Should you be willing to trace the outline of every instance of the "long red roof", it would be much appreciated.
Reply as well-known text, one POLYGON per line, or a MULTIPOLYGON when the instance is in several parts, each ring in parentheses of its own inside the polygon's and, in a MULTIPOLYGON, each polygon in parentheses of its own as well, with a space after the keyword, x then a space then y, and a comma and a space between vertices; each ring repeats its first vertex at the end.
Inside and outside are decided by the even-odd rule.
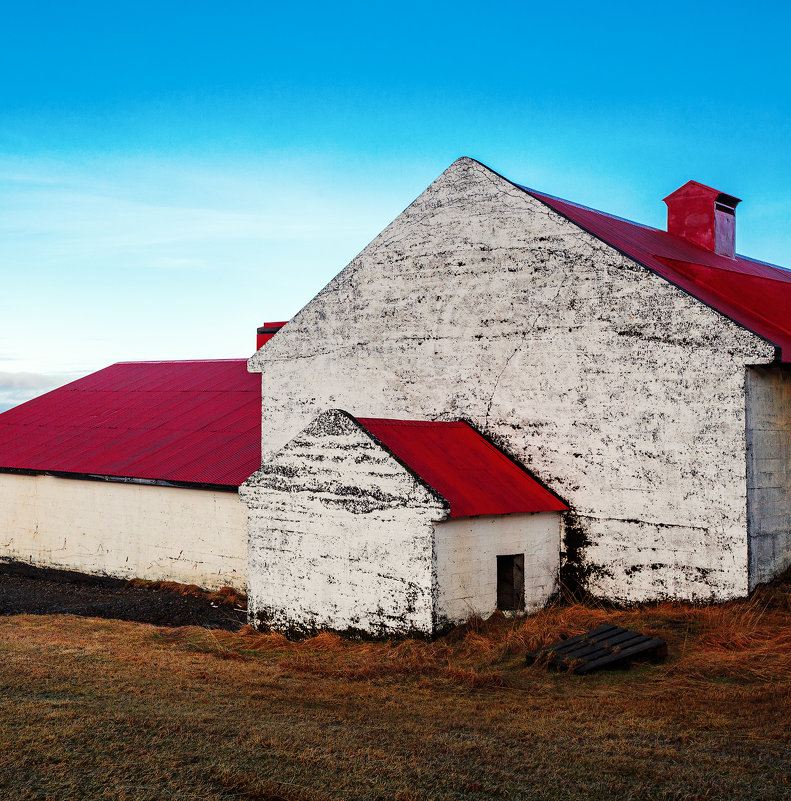
POLYGON ((600 239, 741 325, 780 348, 782 361, 791 363, 791 271, 738 255, 732 259, 701 248, 678 236, 601 212, 524 187, 519 187, 529 194, 600 239))
POLYGON ((260 376, 246 372, 246 359, 225 360, 117 363, 0 414, 0 468, 230 486, 238 486, 261 466, 261 423, 260 376))
POLYGON ((410 421, 373 418, 356 418, 359 423, 411 470, 449 502, 451 518, 567 510, 568 506, 542 486, 523 469, 465 422, 410 421))

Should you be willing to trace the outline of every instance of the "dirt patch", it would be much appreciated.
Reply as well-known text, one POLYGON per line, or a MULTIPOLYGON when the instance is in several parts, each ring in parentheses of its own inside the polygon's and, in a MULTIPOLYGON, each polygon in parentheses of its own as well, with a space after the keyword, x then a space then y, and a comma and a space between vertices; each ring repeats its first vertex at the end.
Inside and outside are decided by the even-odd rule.
POLYGON ((33 614, 64 614, 124 620, 178 627, 192 625, 235 631, 246 623, 246 611, 243 607, 243 596, 226 592, 212 593, 193 586, 119 579, 61 570, 38 568, 20 562, 2 562, 0 566, 0 615, 5 616, 24 613, 33 614))

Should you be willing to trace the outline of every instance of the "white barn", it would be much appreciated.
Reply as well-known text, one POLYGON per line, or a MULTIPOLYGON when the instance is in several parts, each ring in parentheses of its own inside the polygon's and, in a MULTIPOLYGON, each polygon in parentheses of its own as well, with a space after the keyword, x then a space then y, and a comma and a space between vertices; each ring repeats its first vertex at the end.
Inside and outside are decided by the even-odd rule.
POLYGON ((118 364, 0 415, 0 559, 113 575, 249 588, 251 619, 280 627, 434 632, 449 623, 498 608, 517 612, 541 605, 560 584, 625 603, 664 598, 719 600, 742 596, 791 565, 791 272, 735 253, 735 197, 691 181, 668 197, 668 231, 649 228, 514 184, 475 160, 457 160, 291 321, 259 328, 258 352, 249 360, 118 364))
MULTIPOLYGON (((317 434, 315 420, 330 409, 343 409, 353 418, 439 422, 464 420, 566 503, 553 570, 566 583, 623 603, 662 598, 718 600, 741 596, 791 563, 791 272, 734 254, 736 198, 692 182, 667 198, 669 231, 648 228, 516 185, 471 158, 456 161, 260 351, 248 363, 262 379, 262 468, 245 482, 241 495, 249 507, 251 613, 287 625, 334 619, 336 626, 433 630, 441 615, 429 621, 427 593, 422 615, 410 617, 404 604, 390 609, 374 583, 355 596, 356 618, 342 610, 355 577, 386 563, 396 581, 422 581, 427 566, 411 555, 420 549, 437 577, 442 557, 439 540, 402 529, 399 539, 379 514, 363 505, 340 523, 327 496, 308 482, 272 483, 287 467, 295 477, 311 466, 294 462, 297 451, 314 450, 311 460, 331 467, 336 485, 350 489, 372 475, 317 434), (335 591, 311 577, 321 562, 332 567, 335 591)), ((470 601, 467 613, 485 612, 496 603, 497 556, 514 553, 514 544, 502 543, 476 565, 489 595, 470 601)), ((413 512, 434 524, 442 518, 425 493, 413 512)), ((525 572, 529 571, 531 543, 524 541, 525 572)), ((460 567, 453 558, 441 568, 450 575, 460 567)))

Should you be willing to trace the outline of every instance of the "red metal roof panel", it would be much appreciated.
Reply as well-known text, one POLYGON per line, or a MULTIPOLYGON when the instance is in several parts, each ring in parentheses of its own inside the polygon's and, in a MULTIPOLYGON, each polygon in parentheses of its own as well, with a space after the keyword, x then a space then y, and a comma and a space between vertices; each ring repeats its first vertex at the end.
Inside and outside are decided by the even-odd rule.
POLYGON ((247 372, 245 359, 180 362, 120 362, 0 414, 0 468, 101 475, 229 486, 238 486, 260 467, 260 377, 247 372))
POLYGON ((451 518, 462 517, 567 510, 567 505, 542 486, 522 468, 465 422, 408 421, 372 418, 357 418, 358 423, 379 441, 403 463, 449 502, 451 518))
POLYGON ((781 360, 791 363, 791 271, 738 255, 732 259, 701 248, 680 237, 520 186, 526 192, 600 239, 728 317, 781 349, 781 360))

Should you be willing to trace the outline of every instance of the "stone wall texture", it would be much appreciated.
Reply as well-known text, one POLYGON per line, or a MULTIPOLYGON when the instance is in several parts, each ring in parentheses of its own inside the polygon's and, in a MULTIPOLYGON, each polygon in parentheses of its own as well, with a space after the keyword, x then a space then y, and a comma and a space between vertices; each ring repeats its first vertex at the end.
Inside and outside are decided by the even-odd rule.
MULTIPOLYGON (((466 419, 533 472, 574 509, 564 522, 566 556, 593 591, 622 602, 668 597, 723 599, 747 593, 747 502, 745 393, 746 365, 768 364, 775 348, 587 233, 479 163, 462 158, 453 164, 299 313, 248 365, 262 374, 264 456, 278 450, 323 409, 339 407, 355 415, 415 419, 466 419)), ((251 518, 251 537, 266 530, 265 518, 251 518)))
POLYGON ((283 629, 357 629, 380 634, 433 631, 436 576, 432 534, 434 521, 447 518, 448 504, 419 481, 343 412, 330 409, 289 442, 240 488, 240 496, 248 506, 249 532, 248 609, 253 622, 283 629))
POLYGON ((488 616, 495 609, 497 597, 497 555, 525 554, 525 605, 528 610, 543 605, 557 586, 561 521, 557 513, 448 519, 448 505, 346 414, 339 410, 327 410, 271 458, 242 487, 239 494, 250 510, 248 605, 252 622, 280 629, 357 629, 380 634, 416 631, 430 634, 447 624, 462 621, 474 614, 488 616))

